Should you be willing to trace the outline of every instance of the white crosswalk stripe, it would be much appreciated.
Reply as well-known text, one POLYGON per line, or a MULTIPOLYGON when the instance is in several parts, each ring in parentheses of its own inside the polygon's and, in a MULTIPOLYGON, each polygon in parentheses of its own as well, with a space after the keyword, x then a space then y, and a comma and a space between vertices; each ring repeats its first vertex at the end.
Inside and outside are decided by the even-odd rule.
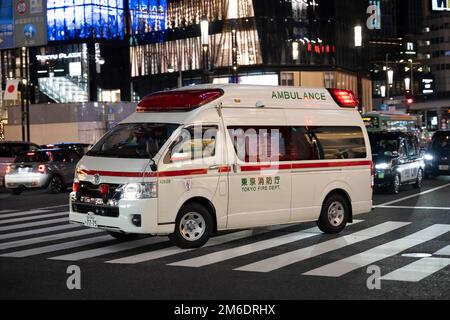
POLYGON ((328 252, 337 250, 356 243, 370 239, 410 224, 409 222, 393 222, 389 221, 351 234, 339 237, 335 239, 323 242, 304 248, 282 254, 234 269, 241 271, 264 272, 268 272, 317 256, 328 252))
POLYGON ((68 222, 68 218, 66 217, 62 217, 64 218, 51 219, 49 220, 37 221, 26 223, 13 225, 9 225, 1 227, 0 228, 0 232, 27 228, 40 226, 54 224, 64 222, 68 222))
POLYGON ((28 211, 18 212, 7 214, 2 214, 0 215, 0 219, 12 218, 17 217, 25 216, 29 215, 47 213, 51 211, 49 210, 30 210, 28 211))
POLYGON ((69 212, 67 211, 68 212, 49 213, 51 214, 36 215, 28 217, 17 218, 13 219, 8 219, 0 220, 0 225, 8 224, 13 223, 27 221, 35 220, 40 219, 56 217, 68 216, 69 212))
POLYGON ((306 275, 334 277, 338 277, 357 269, 397 254, 407 249, 438 237, 450 231, 450 225, 440 224, 436 224, 427 228, 397 240, 392 241, 363 252, 337 261, 304 273, 306 275))
POLYGON ((25 257, 47 253, 80 247, 92 244, 102 243, 103 242, 113 240, 113 238, 109 235, 104 235, 102 236, 94 237, 86 239, 78 240, 40 247, 36 248, 18 251, 8 253, 0 255, 0 257, 14 257, 18 258, 25 257))
MULTIPOLYGON (((183 249, 176 247, 170 247, 166 248, 143 253, 122 258, 112 260, 106 262, 109 263, 134 264, 157 259, 181 253, 188 252, 194 249, 183 249)), ((276 226, 265 229, 245 230, 219 236, 210 239, 203 247, 209 247, 223 244, 229 242, 254 236, 281 229, 289 227, 289 225, 283 225, 281 226, 276 226)))
POLYGON ((0 250, 2 250, 19 247, 29 245, 36 244, 69 238, 71 237, 75 237, 93 234, 96 233, 105 232, 97 229, 83 229, 81 230, 68 232, 49 235, 33 238, 29 238, 21 240, 12 241, 10 242, 0 243, 0 250))
POLYGON ((390 273, 380 278, 383 280, 401 281, 410 282, 417 282, 433 274, 450 265, 450 258, 426 257, 411 263, 390 273))
POLYGON ((447 246, 437 251, 435 254, 436 255, 450 256, 450 245, 447 245, 447 246))
POLYGON ((124 251, 148 245, 167 241, 167 237, 151 237, 138 240, 120 243, 109 246, 99 248, 85 251, 82 251, 74 253, 50 258, 50 259, 55 260, 76 261, 100 256, 113 253, 124 251))
POLYGON ((4 234, 0 235, 0 240, 1 240, 20 237, 31 235, 35 235, 45 233, 56 231, 71 229, 79 228, 79 226, 78 225, 68 224, 63 224, 65 225, 60 225, 44 228, 28 230, 19 232, 9 233, 4 234))
POLYGON ((5 213, 16 212, 19 210, 0 210, 0 216, 1 218, 1 214, 5 213))

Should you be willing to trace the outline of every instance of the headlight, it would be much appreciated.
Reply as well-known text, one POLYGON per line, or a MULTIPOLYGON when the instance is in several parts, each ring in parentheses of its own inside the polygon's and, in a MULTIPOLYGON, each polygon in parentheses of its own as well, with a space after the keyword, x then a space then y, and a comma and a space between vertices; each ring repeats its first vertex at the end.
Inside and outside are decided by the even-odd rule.
POLYGON ((391 167, 389 163, 379 163, 375 165, 375 169, 380 170, 385 170, 390 168, 391 167))
POLYGON ((133 200, 134 199, 138 199, 157 198, 157 182, 150 182, 148 183, 131 183, 124 185, 121 189, 121 199, 133 200))
POLYGON ((430 154, 425 154, 424 157, 425 160, 429 161, 433 160, 434 157, 430 154))

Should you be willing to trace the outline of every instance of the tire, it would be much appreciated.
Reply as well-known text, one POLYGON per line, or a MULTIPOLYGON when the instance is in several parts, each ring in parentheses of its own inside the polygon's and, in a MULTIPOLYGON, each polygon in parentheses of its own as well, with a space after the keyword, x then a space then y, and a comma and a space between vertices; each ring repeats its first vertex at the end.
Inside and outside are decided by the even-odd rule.
POLYGON ((320 230, 325 233, 329 234, 333 234, 341 232, 345 227, 350 216, 350 206, 346 198, 339 194, 335 193, 328 196, 325 200, 322 206, 321 213, 317 224, 320 230))
POLYGON ((169 235, 170 240, 177 246, 181 248, 197 248, 203 246, 209 239, 212 233, 213 225, 211 214, 204 206, 198 203, 189 203, 181 208, 177 216, 174 233, 169 235))
POLYGON ((126 233, 115 232, 111 231, 107 231, 109 235, 110 235, 116 239, 120 241, 128 241, 136 239, 138 236, 138 234, 126 233))
POLYGON ((18 187, 20 188, 9 189, 12 194, 15 195, 20 195, 24 190, 25 189, 18 187))
POLYGON ((399 194, 401 185, 400 175, 399 174, 395 174, 395 176, 391 186, 389 189, 389 192, 392 194, 399 194))
POLYGON ((53 194, 60 193, 64 191, 65 190, 65 186, 62 180, 58 175, 54 175, 50 180, 48 187, 48 191, 53 194))
POLYGON ((419 169, 418 172, 416 183, 414 184, 414 188, 421 189, 422 185, 423 177, 423 173, 422 169, 419 169))

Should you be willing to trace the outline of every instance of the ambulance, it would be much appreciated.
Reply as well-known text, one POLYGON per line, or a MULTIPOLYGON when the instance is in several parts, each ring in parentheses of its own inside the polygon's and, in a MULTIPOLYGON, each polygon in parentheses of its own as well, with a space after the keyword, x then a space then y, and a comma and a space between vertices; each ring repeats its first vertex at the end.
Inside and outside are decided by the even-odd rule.
POLYGON ((167 235, 180 248, 195 248, 204 245, 213 234, 221 230, 241 229, 315 221, 323 233, 338 233, 357 215, 372 210, 373 168, 370 145, 365 126, 357 110, 358 100, 351 91, 337 89, 240 85, 227 84, 194 86, 147 95, 139 102, 135 112, 103 136, 78 163, 70 199, 70 221, 91 228, 104 229, 117 239, 128 240, 141 235, 167 235))

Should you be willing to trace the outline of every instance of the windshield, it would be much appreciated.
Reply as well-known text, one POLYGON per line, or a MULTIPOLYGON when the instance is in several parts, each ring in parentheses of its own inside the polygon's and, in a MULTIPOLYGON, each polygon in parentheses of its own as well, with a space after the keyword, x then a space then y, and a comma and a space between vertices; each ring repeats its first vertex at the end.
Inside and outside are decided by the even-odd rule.
POLYGON ((129 123, 118 125, 106 134, 99 142, 95 144, 93 148, 87 152, 87 156, 118 158, 126 158, 149 159, 150 157, 147 151, 147 145, 151 145, 159 150, 178 127, 178 124, 156 123, 129 123))
POLYGON ((379 155, 383 155, 387 153, 391 153, 395 151, 398 151, 399 147, 399 140, 394 137, 392 137, 381 135, 370 135, 370 141, 372 150, 372 154, 375 156, 379 155))
POLYGON ((446 150, 450 150, 450 132, 436 132, 433 138, 432 147, 436 149, 446 150))
POLYGON ((29 150, 35 150, 38 148, 34 145, 33 145, 22 143, 0 143, 0 157, 7 157, 12 158, 16 156, 22 152, 29 150))

